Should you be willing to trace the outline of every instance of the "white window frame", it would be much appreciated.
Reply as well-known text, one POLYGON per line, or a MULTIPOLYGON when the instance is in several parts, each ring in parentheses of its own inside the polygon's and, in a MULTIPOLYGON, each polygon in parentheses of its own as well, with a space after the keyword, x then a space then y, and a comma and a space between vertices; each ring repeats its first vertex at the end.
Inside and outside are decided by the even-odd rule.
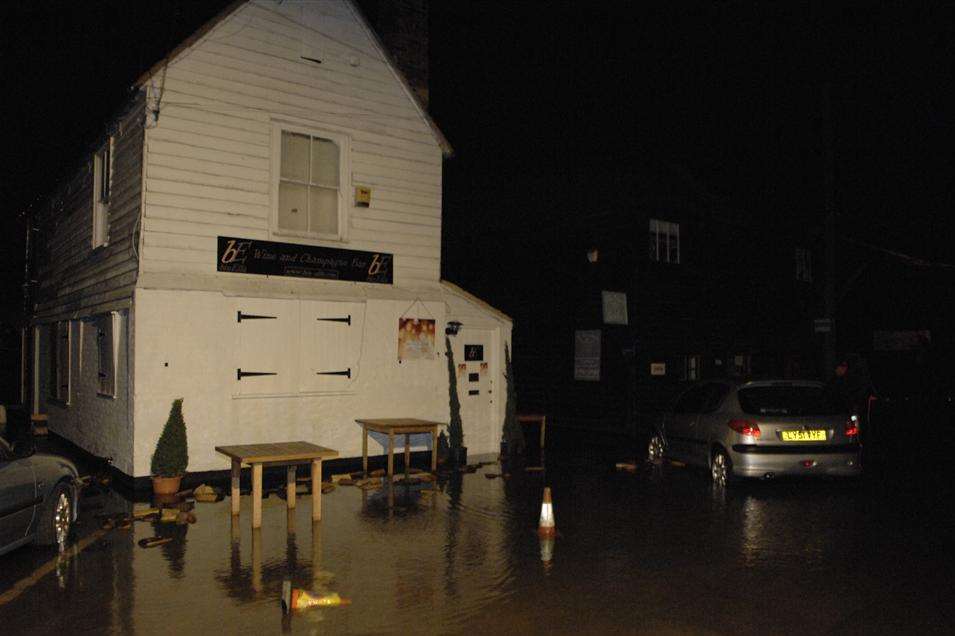
POLYGON ((309 127, 286 122, 273 122, 272 133, 271 190, 271 234, 279 236, 286 236, 345 242, 348 237, 348 226, 350 206, 348 193, 351 187, 350 149, 351 137, 343 133, 309 127), (282 132, 288 132, 326 139, 335 143, 339 149, 338 227, 338 233, 324 233, 283 229, 279 227, 279 186, 281 179, 282 132))
POLYGON ((53 385, 48 392, 51 398, 65 405, 70 405, 71 387, 72 353, 72 321, 60 321, 49 325, 53 335, 51 339, 52 343, 49 358, 52 369, 50 375, 53 385), (65 356, 60 356, 60 343, 62 339, 66 339, 65 356))
POLYGON ((680 264, 682 259, 682 248, 680 240, 680 224, 676 222, 672 222, 654 218, 649 218, 648 236, 654 236, 655 254, 648 253, 650 260, 657 262, 673 264, 680 264), (675 236, 676 242, 676 255, 670 254, 670 238, 675 236), (661 235, 666 237, 665 245, 665 249, 661 251, 660 239, 661 235))
POLYGON ((703 356, 699 354, 690 354, 685 356, 684 361, 684 379, 688 381, 698 381, 702 379, 702 372, 703 356))
POLYGON ((117 381, 120 317, 117 312, 110 312, 97 317, 96 324, 97 360, 97 394, 104 397, 115 398, 117 394, 117 381), (104 361, 103 341, 109 344, 108 356, 104 361))
POLYGON ((109 209, 113 182, 114 150, 114 139, 111 135, 101 148, 94 153, 93 160, 92 205, 92 227, 91 248, 95 249, 108 245, 109 241, 109 209))

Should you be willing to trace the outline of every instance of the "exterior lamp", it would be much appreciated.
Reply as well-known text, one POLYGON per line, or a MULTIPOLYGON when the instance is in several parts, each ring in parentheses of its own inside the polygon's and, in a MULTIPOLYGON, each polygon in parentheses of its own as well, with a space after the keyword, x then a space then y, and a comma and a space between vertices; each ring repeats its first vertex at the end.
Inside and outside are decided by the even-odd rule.
POLYGON ((599 250, 595 247, 587 250, 587 260, 591 263, 596 263, 599 258, 599 250))
POLYGON ((462 325, 462 323, 457 321, 448 321, 446 328, 446 334, 450 336, 457 336, 458 332, 462 325))

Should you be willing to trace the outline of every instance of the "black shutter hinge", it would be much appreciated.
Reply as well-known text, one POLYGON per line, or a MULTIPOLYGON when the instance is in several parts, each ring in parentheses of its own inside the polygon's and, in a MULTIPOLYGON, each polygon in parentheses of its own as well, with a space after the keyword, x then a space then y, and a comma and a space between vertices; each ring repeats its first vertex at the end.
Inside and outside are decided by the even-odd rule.
POLYGON ((316 372, 317 375, 344 376, 348 378, 351 379, 351 369, 349 368, 343 371, 336 371, 316 372))
POLYGON ((250 372, 244 371, 243 372, 241 368, 237 368, 237 380, 241 381, 243 377, 258 376, 273 376, 278 374, 274 372, 255 372, 257 371, 250 372))
POLYGON ((351 314, 346 317, 342 318, 317 318, 318 321, 324 321, 344 323, 351 325, 351 314))
POLYGON ((241 323, 243 319, 247 320, 266 319, 276 319, 276 316, 257 315, 251 314, 244 314, 241 310, 237 312, 237 322, 241 323))

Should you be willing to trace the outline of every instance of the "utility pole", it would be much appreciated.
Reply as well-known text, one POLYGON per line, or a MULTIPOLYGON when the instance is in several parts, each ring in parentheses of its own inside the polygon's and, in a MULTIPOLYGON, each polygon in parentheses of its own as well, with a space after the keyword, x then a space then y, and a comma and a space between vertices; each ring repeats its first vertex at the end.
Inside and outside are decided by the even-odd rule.
POLYGON ((823 332, 823 377, 827 377, 835 367, 836 347, 836 330, 837 326, 835 322, 836 306, 836 227, 834 192, 835 185, 831 95, 831 84, 825 83, 823 95, 823 115, 824 189, 824 205, 825 221, 824 234, 825 256, 824 313, 829 325, 828 331, 823 332))

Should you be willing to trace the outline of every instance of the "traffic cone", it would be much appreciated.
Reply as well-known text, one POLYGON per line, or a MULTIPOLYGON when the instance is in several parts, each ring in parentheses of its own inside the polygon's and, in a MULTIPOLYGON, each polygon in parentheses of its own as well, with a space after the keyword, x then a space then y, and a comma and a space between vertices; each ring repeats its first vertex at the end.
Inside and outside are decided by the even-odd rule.
POLYGON ((538 533, 540 537, 548 538, 552 538, 556 536, 556 531, 550 487, 544 487, 543 498, 539 523, 538 533))
POLYGON ((283 581, 282 596, 282 603, 284 612, 288 613, 293 610, 301 610, 313 607, 332 607, 350 604, 350 600, 342 598, 336 593, 331 593, 319 596, 298 588, 292 589, 290 581, 283 581))
POLYGON ((543 566, 545 572, 550 572, 552 565, 555 540, 553 537, 548 537, 540 536, 539 540, 540 550, 540 556, 543 566))

